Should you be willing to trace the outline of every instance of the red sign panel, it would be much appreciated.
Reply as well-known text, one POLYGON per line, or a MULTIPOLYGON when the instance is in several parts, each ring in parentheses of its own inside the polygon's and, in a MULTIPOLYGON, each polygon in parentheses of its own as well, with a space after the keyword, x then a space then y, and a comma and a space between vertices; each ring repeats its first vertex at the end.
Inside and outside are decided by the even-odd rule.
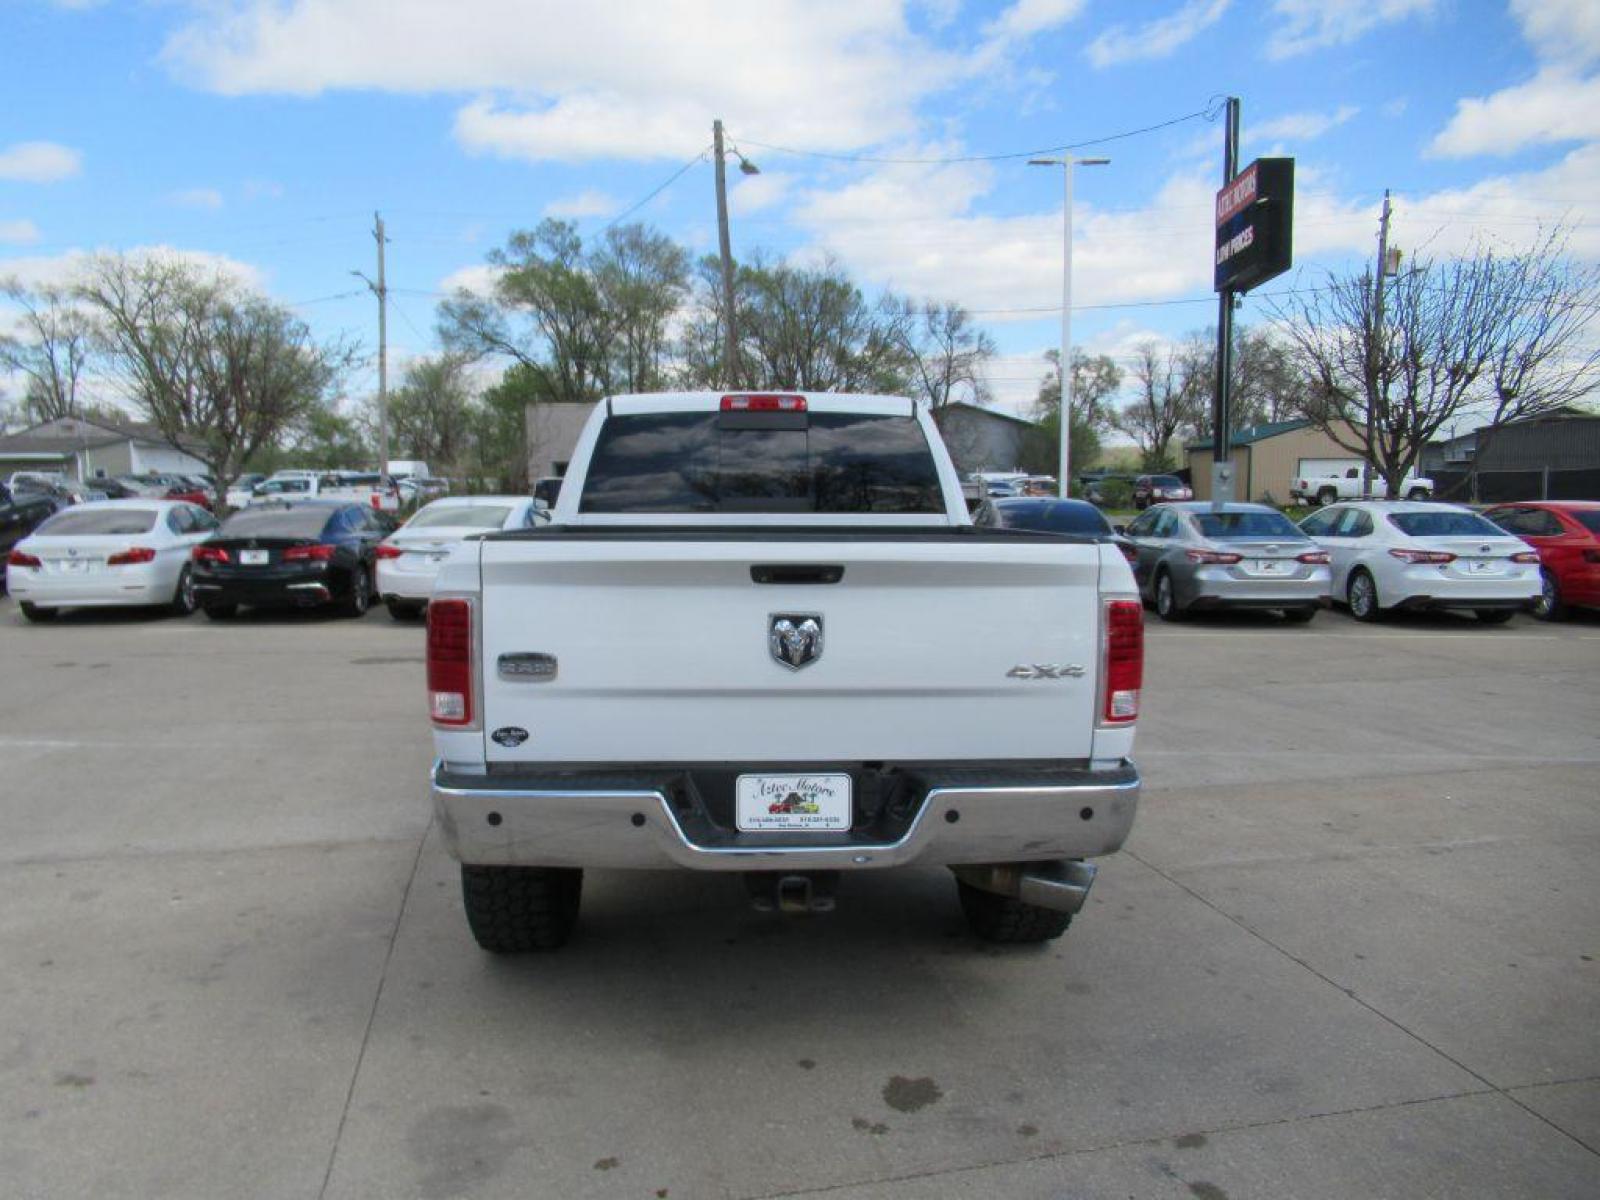
POLYGON ((1258 195, 1258 159, 1216 193, 1216 224, 1220 227, 1255 201, 1258 195))

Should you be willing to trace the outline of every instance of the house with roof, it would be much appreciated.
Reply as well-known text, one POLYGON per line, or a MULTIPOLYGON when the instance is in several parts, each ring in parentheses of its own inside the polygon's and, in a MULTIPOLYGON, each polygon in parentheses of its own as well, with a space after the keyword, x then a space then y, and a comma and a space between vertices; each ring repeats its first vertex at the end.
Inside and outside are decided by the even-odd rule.
MULTIPOLYGON (((1235 499, 1288 503, 1291 479, 1304 474, 1316 474, 1329 463, 1357 463, 1361 459, 1304 418, 1253 425, 1234 432, 1232 439, 1232 458, 1235 470, 1235 499)), ((1213 440, 1207 438, 1186 443, 1187 465, 1196 499, 1210 500, 1213 440)), ((1343 437, 1352 444, 1360 445, 1360 428, 1347 426, 1343 437)))
POLYGON ((97 477, 154 472, 199 473, 207 471, 197 442, 186 442, 182 448, 173 446, 153 424, 93 417, 64 417, 42 422, 18 432, 0 436, 0 478, 20 470, 59 473, 72 480, 87 481, 97 477))
POLYGON ((952 402, 934 410, 933 416, 957 470, 963 474, 980 471, 1006 472, 1021 470, 1026 439, 1038 429, 1034 423, 1019 417, 965 402, 952 402))

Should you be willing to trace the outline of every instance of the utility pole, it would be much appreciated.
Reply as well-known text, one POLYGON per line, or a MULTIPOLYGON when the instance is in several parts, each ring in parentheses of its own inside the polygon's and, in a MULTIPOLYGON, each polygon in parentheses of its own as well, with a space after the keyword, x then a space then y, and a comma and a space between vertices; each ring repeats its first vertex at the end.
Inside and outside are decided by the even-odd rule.
MULTIPOLYGON (((1374 325, 1372 337, 1372 367, 1374 388, 1381 385, 1383 394, 1387 396, 1387 383, 1382 381, 1384 358, 1384 279, 1388 269, 1388 234, 1391 214, 1390 191, 1386 188, 1380 222, 1377 267, 1375 274, 1374 313, 1374 325)), ((1366 497, 1372 494, 1371 474, 1375 448, 1373 398, 1369 395, 1365 434, 1365 455, 1362 467, 1362 495, 1366 497)))
POLYGON ((725 369, 726 387, 736 388, 739 384, 738 340, 737 336, 730 234, 727 201, 723 122, 717 118, 713 124, 714 144, 714 167, 725 322, 725 369))
POLYGON ((385 228, 381 215, 374 212, 375 223, 373 233, 377 247, 377 273, 375 282, 360 271, 351 271, 352 275, 362 279, 379 300, 378 320, 379 340, 378 363, 379 382, 378 387, 379 426, 379 489, 383 489, 383 478, 387 476, 389 460, 389 446, 387 400, 387 368, 386 315, 387 292, 385 277, 385 228))
MULTIPOLYGON (((1217 363, 1212 419, 1213 434, 1212 505, 1214 510, 1233 499, 1234 485, 1231 468, 1231 411, 1232 335, 1234 292, 1233 288, 1225 288, 1219 293, 1217 363)), ((1227 187, 1238 173, 1240 118, 1240 100, 1230 96, 1226 103, 1223 187, 1227 187)))

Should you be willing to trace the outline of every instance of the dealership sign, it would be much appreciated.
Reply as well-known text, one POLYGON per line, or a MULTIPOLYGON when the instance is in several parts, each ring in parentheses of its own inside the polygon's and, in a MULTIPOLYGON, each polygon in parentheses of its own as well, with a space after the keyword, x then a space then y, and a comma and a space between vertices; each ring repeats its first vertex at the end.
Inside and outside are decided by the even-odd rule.
POLYGON ((1292 263, 1294 164, 1293 158, 1263 158, 1251 163, 1216 194, 1216 231, 1213 287, 1217 290, 1245 291, 1284 273, 1292 263))

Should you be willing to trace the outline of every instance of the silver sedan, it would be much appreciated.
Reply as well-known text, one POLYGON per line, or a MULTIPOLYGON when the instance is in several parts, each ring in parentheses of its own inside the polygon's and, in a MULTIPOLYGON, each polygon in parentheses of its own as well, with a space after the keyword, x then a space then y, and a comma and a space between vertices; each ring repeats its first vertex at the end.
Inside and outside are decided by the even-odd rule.
POLYGON ((1288 620, 1309 622, 1330 594, 1329 555, 1280 512, 1266 505, 1228 502, 1217 512, 1207 501, 1155 505, 1125 528, 1138 556, 1133 568, 1142 595, 1153 603, 1162 620, 1177 621, 1193 610, 1229 608, 1279 609, 1288 620))

